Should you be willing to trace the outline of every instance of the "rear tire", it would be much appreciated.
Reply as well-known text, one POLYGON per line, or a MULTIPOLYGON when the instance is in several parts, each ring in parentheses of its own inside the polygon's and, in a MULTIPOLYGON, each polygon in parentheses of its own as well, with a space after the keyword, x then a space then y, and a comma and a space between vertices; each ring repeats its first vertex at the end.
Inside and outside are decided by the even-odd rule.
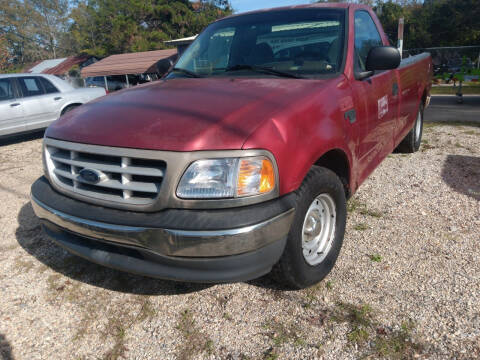
POLYGON ((295 195, 297 195, 295 216, 288 237, 286 246, 281 258, 274 268, 272 274, 279 283, 287 288, 300 289, 314 285, 326 277, 333 267, 339 254, 343 240, 346 222, 346 200, 343 184, 336 174, 330 170, 319 166, 313 166, 295 195))
POLYGON ((419 150, 423 133, 423 110, 424 108, 422 103, 421 103, 418 111, 416 120, 413 127, 410 131, 397 147, 397 152, 404 153, 413 153, 419 150))

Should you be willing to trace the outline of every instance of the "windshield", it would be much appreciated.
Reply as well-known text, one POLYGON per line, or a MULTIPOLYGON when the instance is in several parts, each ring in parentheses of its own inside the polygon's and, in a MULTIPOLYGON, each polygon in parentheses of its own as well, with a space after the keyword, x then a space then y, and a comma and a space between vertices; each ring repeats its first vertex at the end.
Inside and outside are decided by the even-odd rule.
POLYGON ((315 9, 309 8, 263 12, 229 18, 213 23, 192 43, 175 65, 176 69, 168 76, 172 77, 199 76, 206 77, 211 76, 234 75, 277 76, 294 75, 298 77, 315 77, 340 72, 343 63, 345 19, 345 11, 334 9, 315 9), (270 69, 275 71, 264 71, 270 69))

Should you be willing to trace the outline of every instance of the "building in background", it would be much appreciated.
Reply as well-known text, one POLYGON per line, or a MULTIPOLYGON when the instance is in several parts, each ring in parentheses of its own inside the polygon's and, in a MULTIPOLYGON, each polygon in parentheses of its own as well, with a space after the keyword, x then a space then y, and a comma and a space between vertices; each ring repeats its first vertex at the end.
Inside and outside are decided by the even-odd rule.
POLYGON ((169 46, 175 46, 177 49, 179 57, 196 38, 199 35, 194 35, 194 36, 183 38, 173 40, 165 41, 164 43, 169 46))
POLYGON ((177 49, 168 49, 166 50, 160 50, 112 55, 81 69, 81 75, 85 80, 86 86, 99 86, 103 87, 108 91, 114 91, 135 85, 155 80, 161 77, 164 74, 159 74, 157 70, 157 63, 161 60, 170 59, 175 62, 177 55, 177 49))
POLYGON ((52 59, 36 62, 24 70, 24 72, 31 73, 39 73, 55 75, 69 82, 76 87, 80 87, 84 85, 83 81, 81 78, 81 69, 98 61, 97 57, 86 55, 79 55, 65 58, 56 59, 52 59))

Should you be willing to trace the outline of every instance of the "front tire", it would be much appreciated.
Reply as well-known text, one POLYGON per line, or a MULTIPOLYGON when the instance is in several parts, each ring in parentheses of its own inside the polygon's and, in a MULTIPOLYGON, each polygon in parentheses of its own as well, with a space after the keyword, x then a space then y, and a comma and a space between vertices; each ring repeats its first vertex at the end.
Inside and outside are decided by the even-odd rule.
POLYGON ((289 288, 300 289, 311 286, 321 281, 332 270, 340 251, 344 236, 346 221, 346 200, 343 184, 336 174, 330 170, 322 167, 313 166, 297 193, 296 210, 295 215, 283 255, 273 270, 273 274, 277 281, 289 288))
POLYGON ((398 146, 397 151, 401 153, 413 153, 419 150, 423 133, 423 110, 424 108, 422 103, 421 103, 418 111, 416 120, 413 127, 410 131, 398 146))

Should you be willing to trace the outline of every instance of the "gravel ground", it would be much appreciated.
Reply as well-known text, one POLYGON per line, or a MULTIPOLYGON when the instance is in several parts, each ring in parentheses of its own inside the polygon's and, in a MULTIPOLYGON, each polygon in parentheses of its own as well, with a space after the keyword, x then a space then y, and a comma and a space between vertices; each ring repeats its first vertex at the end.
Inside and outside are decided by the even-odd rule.
POLYGON ((411 155, 394 154, 389 156, 364 184, 349 203, 349 220, 342 253, 332 273, 319 285, 303 291, 280 291, 268 277, 247 283, 209 286, 177 283, 134 276, 97 266, 67 253, 46 238, 28 200, 30 185, 42 172, 39 138, 1 145, 0 154, 0 359, 95 359, 99 358, 158 359, 251 359, 301 358, 350 359, 365 358, 480 359, 480 167, 480 127, 427 124, 421 151, 411 155))

